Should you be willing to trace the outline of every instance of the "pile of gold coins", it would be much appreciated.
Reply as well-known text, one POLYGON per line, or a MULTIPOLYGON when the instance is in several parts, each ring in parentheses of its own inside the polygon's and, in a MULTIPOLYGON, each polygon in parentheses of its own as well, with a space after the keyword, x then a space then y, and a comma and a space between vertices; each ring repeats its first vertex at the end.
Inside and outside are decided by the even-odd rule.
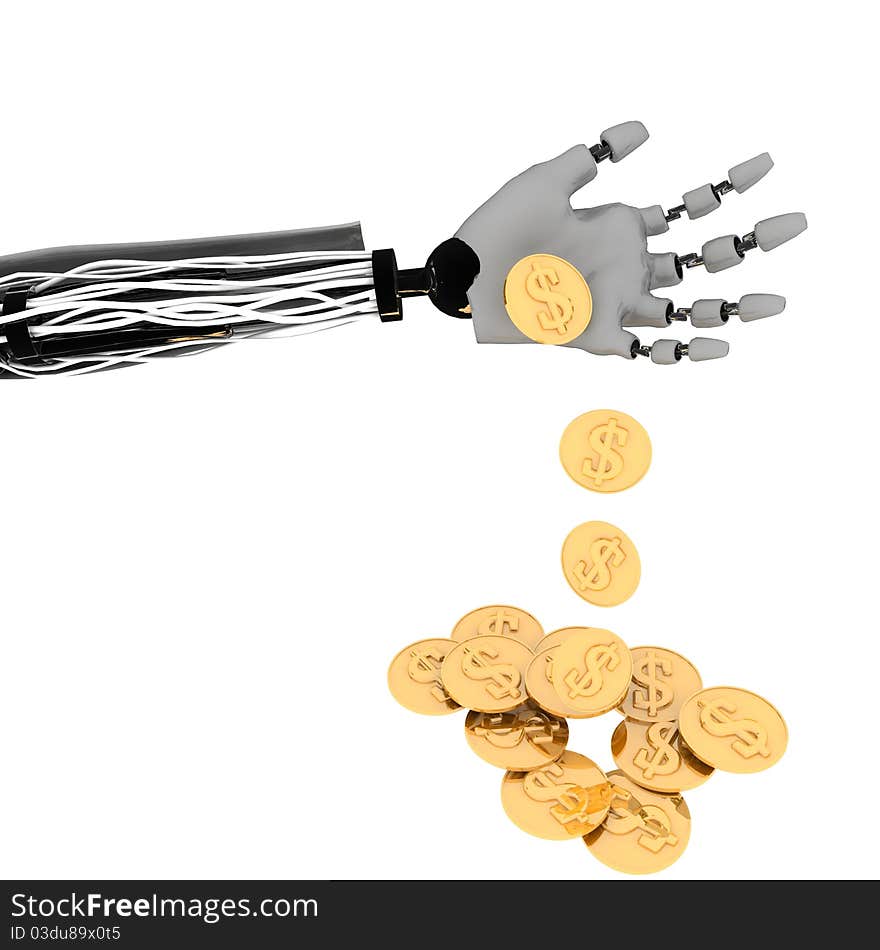
POLYGON ((507 770, 502 782, 502 806, 514 823, 531 834, 558 841, 580 836, 597 859, 617 870, 633 873, 657 872, 674 862, 687 847, 691 817, 681 793, 704 783, 715 769, 753 773, 773 765, 783 754, 787 739, 786 725, 771 703, 745 690, 728 687, 702 688, 701 676, 688 660, 669 649, 648 646, 631 649, 608 629, 568 627, 545 635, 534 616, 516 607, 496 605, 473 610, 456 624, 449 639, 426 639, 408 646, 395 657, 389 669, 389 684, 394 697, 409 710, 436 716, 468 707, 464 733, 471 748, 488 763, 507 770), (611 736, 611 754, 618 769, 605 774, 593 760, 568 749, 568 719, 591 718, 616 709, 625 716, 611 736))
MULTIPOLYGON (((473 610, 456 623, 449 637, 416 641, 396 655, 387 674, 391 693, 404 707, 421 714, 442 715, 466 708, 465 737, 472 750, 490 764, 505 769, 500 795, 505 812, 523 831, 554 841, 581 837, 590 851, 607 866, 629 873, 652 873, 669 866, 684 852, 690 834, 690 814, 681 793, 705 783, 715 770, 745 773, 765 770, 783 756, 788 733, 781 715, 768 701, 746 690, 724 686, 705 688, 693 663, 670 649, 653 646, 629 648, 619 636, 605 629, 573 625, 546 634, 535 616, 515 606, 495 605, 473 610), (614 710, 625 716, 611 735, 611 755, 618 769, 605 773, 592 759, 568 750, 569 720, 592 718, 614 710)), ((650 443, 639 423, 624 414, 602 410, 579 417, 567 428, 560 451, 564 467, 576 481, 596 490, 613 491, 635 484, 650 463, 650 443)), ((635 591, 640 571, 638 556, 627 535, 605 522, 587 522, 569 535, 563 548, 563 570, 570 585, 583 598, 602 607, 619 603, 635 591)))

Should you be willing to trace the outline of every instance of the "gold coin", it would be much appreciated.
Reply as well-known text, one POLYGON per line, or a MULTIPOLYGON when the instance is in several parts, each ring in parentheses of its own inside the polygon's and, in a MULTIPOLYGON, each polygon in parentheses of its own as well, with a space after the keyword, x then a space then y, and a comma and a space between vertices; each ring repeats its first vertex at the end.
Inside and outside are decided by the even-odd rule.
POLYGON ((554 658, 558 647, 551 647, 536 655, 527 668, 525 678, 526 689, 533 702, 542 709, 556 716, 576 718, 579 714, 578 710, 565 704, 554 688, 552 680, 552 673, 554 658))
POLYGON ((457 644, 444 660, 441 669, 441 680, 448 694, 460 705, 482 712, 504 712, 513 710, 527 699, 523 681, 526 668, 533 658, 532 651, 514 638, 503 636, 479 636, 457 644))
POLYGON ((582 628, 571 633, 560 646, 555 648, 551 666, 552 683, 558 696, 564 704, 576 711, 568 714, 576 718, 588 718, 605 713, 619 704, 629 688, 632 672, 631 653, 622 639, 610 631, 596 628, 582 628))
POLYGON ((549 344, 562 344, 574 340, 587 328, 592 315, 592 296, 583 275, 569 262, 551 254, 533 254, 520 259, 508 272, 504 287, 504 303, 510 319, 521 332, 535 342, 549 344))
POLYGON ((690 814, 684 799, 678 795, 664 795, 641 788, 620 771, 612 771, 607 775, 612 784, 610 810, 601 827, 584 838, 585 843, 596 858, 613 869, 632 874, 654 873, 668 867, 680 857, 687 845, 690 832, 690 814))
POLYGON ((451 633, 452 639, 460 642, 478 636, 510 636, 526 645, 530 650, 534 648, 544 635, 542 626, 533 615, 517 607, 506 605, 493 605, 479 608, 468 613, 457 622, 451 633))
POLYGON ((502 780, 502 804, 509 818, 524 831, 542 838, 554 840, 566 840, 584 835, 596 829, 607 816, 610 803, 611 786, 605 775, 593 761, 579 754, 567 751, 557 761, 526 772, 509 771, 502 780))
POLYGON ((612 736, 611 747, 613 758, 619 769, 641 787, 664 793, 676 793, 689 790, 703 784, 714 771, 712 767, 697 759, 682 741, 676 721, 646 723, 627 718, 619 723, 612 736))
POLYGON ((553 761, 563 754, 568 740, 569 730, 565 720, 540 709, 531 702, 526 702, 512 711, 499 713, 469 712, 465 724, 465 734, 468 743, 475 753, 491 764, 506 769, 523 771, 535 768, 553 761))
POLYGON ((560 459, 567 474, 580 485, 596 492, 611 493, 624 490, 636 484, 648 470, 652 454, 651 442, 645 429, 632 417, 622 412, 603 409, 588 412, 574 419, 564 431, 560 445, 560 459))
POLYGON ((440 678, 441 665, 448 653, 458 645, 452 639, 425 639, 412 644, 397 654, 390 665, 388 673, 388 682, 391 693, 400 704, 414 712, 430 715, 440 715, 456 711, 461 706, 450 698, 444 687, 440 678))
POLYGON ((753 773, 769 768, 781 758, 787 745, 787 727, 780 713, 765 699, 747 690, 731 687, 712 687, 694 694, 685 702, 679 714, 679 726, 683 740, 696 757, 718 769, 738 773, 753 773))
POLYGON ((632 595, 640 581, 640 561, 638 553, 631 539, 617 527, 602 521, 591 521, 580 525, 571 531, 565 540, 562 550, 562 565, 565 578, 574 591, 583 599, 597 606, 613 606, 622 603, 632 595))
POLYGON ((687 698, 702 687, 702 680, 696 668, 683 656, 665 648, 647 646, 631 648, 633 668, 631 685, 620 707, 620 711, 627 717, 644 722, 670 721, 677 719, 681 707, 687 698))

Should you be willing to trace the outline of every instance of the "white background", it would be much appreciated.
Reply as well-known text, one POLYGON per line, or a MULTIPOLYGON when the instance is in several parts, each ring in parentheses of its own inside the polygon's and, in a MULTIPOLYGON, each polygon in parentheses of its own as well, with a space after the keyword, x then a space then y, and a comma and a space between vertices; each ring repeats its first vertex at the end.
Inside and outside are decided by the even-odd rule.
MULTIPOLYGON (((396 705, 385 687, 387 662, 411 640, 447 635, 458 616, 479 605, 507 601, 534 611, 548 630, 575 623, 609 626, 631 643, 661 643, 692 658, 708 684, 741 684, 769 697, 786 716, 792 739, 780 765, 755 777, 720 774, 687 796, 693 819, 690 849, 663 877, 866 877, 876 873, 877 533, 876 133, 870 96, 876 51, 863 4, 704 3, 693 9, 653 3, 206 4, 22 3, 4 12, 1 253, 49 245, 194 236, 362 221, 368 248, 395 246, 402 266, 415 266, 509 176, 625 119, 643 119, 653 137, 621 165, 604 164, 577 203, 677 204, 680 195, 766 148, 777 162, 769 178, 707 219, 677 224, 653 249, 691 251, 713 235, 747 231, 762 216, 804 209, 811 229, 791 244, 718 276, 690 272, 674 300, 762 291, 787 294, 787 313, 757 325, 729 324, 729 359, 667 368, 539 346, 476 346, 470 326, 413 301, 402 325, 365 324, 299 340, 259 341, 192 358, 87 378, 2 384, 2 539, 2 839, 0 873, 8 877, 615 877, 578 843, 545 843, 518 831, 500 809, 500 774, 466 748, 461 717, 420 718, 396 705), (592 495, 570 482, 557 462, 558 436, 575 414, 606 405, 635 414, 653 437, 654 465, 642 484, 618 496, 592 495), (621 524, 641 550, 644 580, 629 603, 605 612, 579 601, 558 568, 560 542, 573 525, 595 517, 621 524)), ((614 715, 573 724, 571 746, 609 768, 614 715)))

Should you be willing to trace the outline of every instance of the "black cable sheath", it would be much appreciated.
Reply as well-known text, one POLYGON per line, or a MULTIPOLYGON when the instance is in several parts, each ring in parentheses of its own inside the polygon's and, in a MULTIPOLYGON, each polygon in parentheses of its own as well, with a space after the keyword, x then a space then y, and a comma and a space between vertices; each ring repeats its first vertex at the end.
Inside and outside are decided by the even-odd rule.
POLYGON ((157 261, 226 256, 253 256, 314 251, 365 250, 359 221, 340 225, 305 229, 178 240, 57 247, 41 249, 0 256, 0 277, 20 272, 48 272, 61 273, 84 264, 102 260, 123 259, 157 261))

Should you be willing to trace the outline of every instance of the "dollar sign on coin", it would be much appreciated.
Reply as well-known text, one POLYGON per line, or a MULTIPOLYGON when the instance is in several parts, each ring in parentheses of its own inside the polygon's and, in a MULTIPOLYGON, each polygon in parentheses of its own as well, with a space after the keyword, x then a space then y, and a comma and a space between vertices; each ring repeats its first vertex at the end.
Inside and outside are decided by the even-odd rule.
POLYGON ((498 748, 507 749, 515 748, 525 739, 535 745, 545 745, 553 742, 555 733, 560 729, 559 721, 542 710, 529 711, 525 720, 520 716, 520 710, 510 712, 493 714, 485 714, 482 723, 473 727, 474 733, 483 737, 488 742, 498 748))
POLYGON ((714 768, 699 760, 683 742, 679 734, 677 722, 672 720, 647 723, 626 717, 615 729, 611 739, 611 750, 613 758, 619 769, 639 786, 652 791, 669 794, 676 794, 702 785, 713 774, 714 768))
POLYGON ((389 688, 397 701, 412 711, 429 715, 439 715, 453 712, 461 707, 450 696, 442 684, 441 676, 442 664, 445 658, 457 645, 452 639, 426 639, 412 644, 397 654, 389 667, 388 676, 389 688))
POLYGON ((547 304, 547 309, 538 311, 537 316, 542 329, 555 331, 561 335, 565 335, 567 324, 572 318, 574 309, 571 299, 565 295, 553 289, 559 285, 559 276, 555 268, 533 263, 531 272, 526 279, 526 292, 536 301, 547 304))
POLYGON ((667 657, 658 657, 656 650, 647 650, 640 660, 634 663, 633 680, 645 688, 644 691, 635 689, 632 702, 636 709, 645 710, 650 718, 655 718, 659 710, 669 705, 673 700, 675 694, 671 684, 662 682, 661 675, 667 678, 671 677, 673 671, 671 659, 667 657))
POLYGON ((612 493, 622 491, 635 485, 645 474, 650 466, 652 450, 648 434, 639 422, 627 414, 616 410, 595 409, 578 416, 568 424, 561 438, 559 449, 560 460, 567 474, 579 485, 592 491, 603 493, 612 493))
POLYGON ((527 668, 524 679, 524 686, 529 696, 540 708, 561 718, 571 715, 575 718, 583 714, 572 705, 565 702, 561 695, 554 685, 552 673, 554 649, 549 649, 535 656, 527 668))
POLYGON ((513 749, 521 743, 525 735, 525 727, 519 724, 519 718, 515 711, 506 713, 482 714, 484 717, 481 723, 473 728, 474 734, 483 738, 492 745, 501 749, 513 749))
POLYGON ((641 833, 637 837, 638 845, 655 854, 667 846, 674 847, 678 842, 678 837, 671 830, 669 818, 663 809, 656 805, 650 804, 642 805, 627 791, 616 785, 612 787, 611 808, 603 826, 606 831, 616 835, 626 835, 638 829, 641 833))
POLYGON ((513 771, 527 771, 553 761, 564 752, 568 738, 568 727, 566 721, 539 708, 531 702, 526 702, 514 710, 500 713, 469 712, 465 724, 465 735, 469 745, 479 756, 493 765, 513 771))
POLYGON ((753 773, 770 767, 783 756, 788 740, 787 728, 781 714, 764 698, 742 688, 721 686, 707 688, 693 694, 683 704, 678 714, 678 725, 684 748, 702 761, 718 769, 738 773, 753 773))
POLYGON ((543 628, 533 615, 519 607, 508 605, 491 605, 478 608, 469 612, 456 623, 450 637, 459 642, 479 636, 500 636, 511 637, 519 641, 532 650, 544 635, 543 628))
POLYGON ((674 736, 676 732, 675 722, 658 722, 651 725, 647 731, 646 738, 651 748, 640 748, 633 760, 634 764, 642 770, 644 778, 649 780, 656 775, 669 775, 677 771, 681 763, 679 754, 670 743, 670 738, 674 736))
MULTIPOLYGON (((573 822, 581 822, 587 813, 590 800, 589 790, 570 782, 557 782, 556 778, 564 774, 562 767, 556 764, 551 764, 543 769, 530 772, 524 777, 523 786, 526 794, 536 802, 557 802, 550 809, 551 814, 562 826, 568 826, 573 822)), ((572 835, 580 834, 578 825, 572 829, 572 835)))
POLYGON ((563 344, 578 337, 588 326, 592 313, 592 297, 584 276, 569 262, 554 255, 538 253, 524 257, 511 267, 504 282, 504 301, 507 312, 514 325, 525 335, 536 342, 548 344, 563 344))
POLYGON ((508 636, 489 635, 470 638, 460 643, 446 657, 441 668, 441 681, 446 691, 458 704, 482 713, 498 713, 513 710, 527 699, 522 683, 526 670, 534 656, 530 649, 518 640, 508 636))
POLYGON ((502 803, 509 817, 522 829, 539 837, 555 840, 565 840, 586 834, 596 829, 606 817, 610 803, 611 786, 605 775, 594 762, 579 754, 565 751, 557 760, 526 772, 508 771, 502 782, 502 803))
POLYGON ((620 548, 621 542, 620 538, 599 538, 591 544, 590 551, 591 565, 582 560, 576 565, 575 574, 583 589, 594 591, 600 591, 606 589, 611 582, 611 574, 610 567, 619 567, 627 557, 620 548))
POLYGON ((510 664, 489 662, 498 658, 498 651, 485 647, 474 649, 466 646, 463 651, 462 670, 468 678, 475 680, 490 680, 484 686, 495 699, 509 698, 518 699, 522 694, 518 687, 522 677, 518 670, 510 664))
POLYGON ((421 650, 415 649, 410 652, 410 661, 408 665, 408 674, 415 682, 425 684, 432 683, 430 692, 438 702, 445 702, 448 697, 439 680, 439 676, 443 655, 439 650, 421 650))
POLYGON ((610 809, 608 815, 599 829, 584 838, 585 843, 594 856, 610 867, 628 873, 640 874, 657 872, 674 863, 686 848, 690 833, 690 815, 686 804, 680 795, 661 794, 640 787, 622 772, 614 771, 607 776, 612 783, 610 809))
MULTIPOLYGON (((617 706, 625 695, 631 683, 631 654, 625 643, 613 632, 598 628, 569 628, 569 632, 563 643, 539 655, 550 658, 548 666, 554 692, 559 700, 550 708, 572 718, 587 718, 602 714, 617 706)), ((543 694, 540 686, 536 684, 536 692, 543 694)))
POLYGON ((757 754, 769 758, 768 738, 766 730, 755 720, 746 718, 736 719, 731 718, 736 714, 737 707, 731 703, 698 700, 700 711, 700 721, 704 729, 712 735, 718 737, 737 736, 731 744, 732 748, 747 760, 757 754))
POLYGON ((613 606, 621 603, 633 594, 639 582, 641 570, 638 553, 631 539, 619 528, 606 522, 590 521, 576 527, 567 535, 562 548, 562 567, 567 582, 581 598, 598 606, 613 606))
POLYGON ((617 418, 610 418, 608 422, 594 428, 589 434, 589 443, 596 455, 595 466, 593 459, 586 459, 583 464, 583 474, 591 477, 596 487, 601 486, 604 481, 614 479, 621 473, 624 463, 623 457, 614 449, 615 441, 622 447, 626 445, 628 433, 626 429, 619 426, 617 418))
POLYGON ((632 682, 619 710, 626 716, 643 722, 674 721, 686 699, 701 689, 702 683, 699 673, 688 659, 666 648, 653 646, 632 647, 631 653, 633 668, 632 682))
POLYGON ((544 768, 530 772, 524 777, 523 787, 527 795, 535 801, 544 802, 561 801, 569 790, 579 787, 575 783, 556 781, 565 774, 562 768, 559 764, 551 764, 544 768))
POLYGON ((500 607, 496 613, 486 616, 480 623, 478 627, 478 635, 496 635, 500 636, 505 634, 505 627, 508 634, 513 634, 517 632, 519 628, 519 617, 514 613, 507 613, 504 608, 500 607))
POLYGON ((586 652, 584 660, 585 669, 582 676, 577 668, 570 669, 564 676, 564 682, 569 688, 568 699, 575 699, 595 696, 601 689, 603 685, 603 676, 602 671, 606 666, 610 672, 615 670, 620 662, 617 643, 613 642, 606 644, 597 644, 590 647, 586 652))

